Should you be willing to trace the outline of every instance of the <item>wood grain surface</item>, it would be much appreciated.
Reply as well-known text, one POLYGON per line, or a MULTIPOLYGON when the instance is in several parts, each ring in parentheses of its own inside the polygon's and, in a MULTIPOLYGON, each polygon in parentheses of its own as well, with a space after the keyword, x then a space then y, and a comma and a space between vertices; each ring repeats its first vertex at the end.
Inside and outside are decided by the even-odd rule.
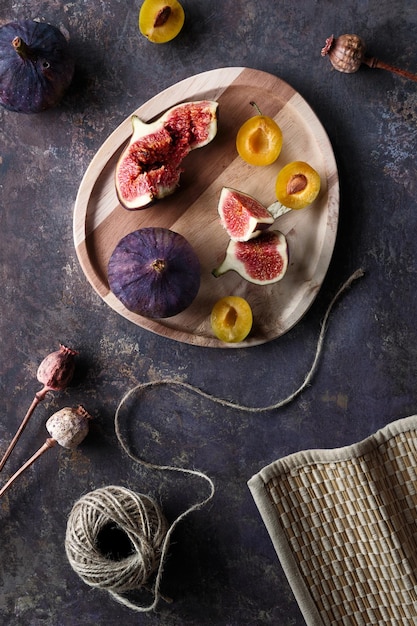
POLYGON ((277 338, 296 324, 312 304, 324 279, 333 251, 337 229, 339 209, 339 182, 337 168, 332 148, 322 124, 306 102, 290 85, 269 73, 240 67, 229 67, 205 72, 184 80, 160 93, 133 112, 146 122, 152 120, 177 103, 208 98, 219 102, 218 133, 209 145, 192 152, 183 162, 184 169, 178 190, 172 195, 143 210, 130 212, 122 208, 117 200, 114 183, 115 164, 132 131, 130 115, 105 141, 91 162, 82 180, 75 203, 73 227, 76 252, 83 271, 94 289, 110 307, 140 327, 175 340, 201 346, 230 348, 257 345, 277 338), (265 286, 253 285, 232 272, 215 279, 210 272, 222 261, 229 239, 220 222, 216 207, 222 186, 232 187, 253 195, 267 207, 275 201, 275 180, 278 172, 285 164, 294 160, 307 160, 319 173, 323 185, 316 201, 304 210, 290 212, 277 219, 273 226, 287 235, 290 257, 289 269, 281 282, 265 286), (152 320, 134 314, 126 309, 109 290, 107 279, 107 263, 116 244, 127 233, 146 226, 159 226, 169 228, 185 236, 197 252, 201 263, 201 287, 197 297, 187 310, 171 318, 152 320), (258 167, 248 165, 236 154, 235 139, 240 125, 255 113, 250 101, 255 101, 263 114, 273 117, 281 127, 283 134, 283 149, 277 161, 272 166, 258 167), (238 295, 247 299, 253 309, 254 321, 253 329, 245 341, 237 344, 225 344, 214 338, 210 325, 210 314, 215 301, 226 295, 238 295))

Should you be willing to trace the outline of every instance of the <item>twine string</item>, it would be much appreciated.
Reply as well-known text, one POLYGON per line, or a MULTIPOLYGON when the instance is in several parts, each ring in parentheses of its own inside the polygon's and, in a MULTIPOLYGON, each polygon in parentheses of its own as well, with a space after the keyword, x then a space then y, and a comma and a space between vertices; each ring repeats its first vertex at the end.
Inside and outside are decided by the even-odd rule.
POLYGON ((65 548, 68 560, 73 569, 87 585, 106 590, 118 602, 128 608, 138 612, 148 612, 155 609, 160 599, 169 600, 160 593, 162 575, 172 535, 177 525, 190 513, 204 506, 214 496, 215 490, 213 481, 203 473, 179 468, 169 468, 186 473, 192 473, 206 479, 210 486, 210 493, 205 499, 191 506, 177 517, 169 526, 158 504, 149 496, 131 491, 123 487, 111 485, 86 494, 75 503, 68 519, 65 541, 65 548), (132 553, 124 558, 115 560, 102 553, 99 543, 100 532, 112 525, 124 533, 132 546, 132 553), (150 604, 142 605, 128 598, 126 592, 141 589, 148 589, 150 578, 156 572, 155 583, 151 591, 153 598, 150 604))
POLYGON ((149 462, 139 457, 133 453, 123 436, 120 421, 120 413, 126 402, 140 385, 137 385, 123 396, 118 405, 115 412, 114 423, 116 436, 120 445, 129 458, 147 468, 153 470, 177 472, 186 475, 194 476, 205 480, 209 486, 209 494, 203 499, 193 504, 180 514, 176 518, 167 529, 165 537, 162 543, 160 560, 156 575, 154 586, 154 600, 148 607, 141 607, 131 602, 113 591, 115 598, 126 606, 138 611, 149 611, 154 610, 161 596, 160 589, 164 564, 166 559, 172 534, 180 522, 191 513, 204 507, 214 497, 215 491, 215 485, 211 478, 202 471, 163 464, 157 464, 149 462))
POLYGON ((123 435, 121 425, 121 410, 134 393, 150 388, 171 385, 182 388, 223 406, 253 413, 264 412, 279 408, 291 402, 309 385, 316 371, 322 349, 331 311, 337 301, 353 282, 365 273, 359 269, 350 276, 333 297, 324 315, 312 364, 301 385, 290 395, 268 406, 252 407, 214 396, 188 383, 170 378, 138 384, 124 394, 116 409, 114 419, 115 432, 120 445, 129 458, 149 469, 175 472, 200 478, 208 482, 209 492, 206 497, 187 508, 169 526, 160 508, 152 498, 121 487, 109 486, 87 494, 76 502, 68 519, 65 545, 68 559, 73 568, 87 584, 105 589, 120 603, 134 611, 145 612, 154 610, 162 596, 160 589, 162 576, 172 534, 179 523, 188 515, 206 505, 214 497, 215 487, 211 478, 201 471, 162 464, 151 463, 133 453, 123 435), (110 522, 127 534, 134 551, 122 560, 111 560, 99 550, 98 533, 110 522), (141 605, 130 600, 124 593, 135 589, 146 588, 152 575, 156 575, 152 591, 153 599, 149 605, 141 605))
MULTIPOLYGON (((321 327, 317 342, 316 349, 312 364, 303 381, 296 390, 286 397, 270 405, 257 407, 249 406, 218 397, 203 390, 189 383, 176 379, 168 378, 140 383, 128 390, 121 400, 116 412, 116 433, 120 442, 120 431, 118 427, 118 417, 121 406, 134 394, 139 391, 143 391, 149 388, 154 388, 164 386, 172 386, 185 389, 204 398, 222 406, 250 413, 255 413, 268 412, 282 407, 292 402, 297 396, 301 394, 310 383, 317 369, 322 350, 331 312, 334 306, 341 296, 352 284, 356 280, 364 275, 364 270, 359 268, 346 280, 335 294, 327 308, 321 324, 321 327)), ((154 467, 150 464, 140 461, 149 467, 154 467)), ((125 446, 122 445, 127 453, 129 453, 125 446)), ((168 466, 163 469, 169 469, 168 466)))
POLYGON ((65 541, 65 546, 67 557, 72 567, 84 581, 91 586, 107 590, 119 602, 138 611, 148 611, 156 606, 157 596, 149 607, 130 602, 122 593, 146 586, 150 577, 161 565, 161 558, 164 544, 167 540, 167 522, 158 504, 149 496, 136 493, 124 487, 110 485, 86 494, 75 503, 68 519, 65 541), (109 555, 103 554, 100 544, 100 534, 107 528, 115 528, 122 532, 129 541, 132 550, 125 558, 112 559, 109 555))
POLYGON ((142 494, 137 494, 121 487, 109 486, 87 494, 76 502, 68 518, 65 545, 68 560, 76 573, 89 585, 107 590, 114 599, 128 608, 138 612, 149 612, 155 609, 160 599, 169 600, 162 595, 160 590, 163 571, 172 535, 176 527, 186 516, 202 508, 214 497, 215 491, 214 481, 202 471, 166 465, 159 465, 145 461, 134 454, 124 440, 119 423, 120 412, 129 395, 127 393, 119 403, 115 415, 115 428, 118 441, 124 451, 132 460, 154 470, 167 470, 198 477, 206 481, 209 486, 209 492, 206 497, 190 506, 168 525, 159 506, 153 499, 142 494), (134 553, 121 560, 112 560, 102 553, 98 545, 98 537, 101 530, 111 523, 127 535, 134 549, 134 553), (129 599, 124 593, 136 589, 147 588, 150 578, 156 572, 155 580, 152 591, 153 599, 149 605, 142 605, 129 599))

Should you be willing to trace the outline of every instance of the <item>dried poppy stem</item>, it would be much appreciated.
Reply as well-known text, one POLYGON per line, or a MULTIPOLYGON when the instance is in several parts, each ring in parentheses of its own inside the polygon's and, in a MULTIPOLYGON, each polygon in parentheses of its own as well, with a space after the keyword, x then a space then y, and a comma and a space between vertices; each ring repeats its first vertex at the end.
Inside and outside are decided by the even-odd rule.
POLYGON ((17 470, 0 490, 0 498, 6 492, 19 476, 50 448, 58 444, 67 449, 73 449, 79 445, 87 435, 89 431, 89 422, 91 416, 82 405, 75 408, 66 407, 53 414, 46 422, 46 428, 50 436, 38 450, 17 470))
POLYGON ((20 469, 15 472, 15 473, 6 483, 0 490, 0 496, 1 498, 4 494, 21 474, 27 469, 45 452, 50 448, 56 445, 57 442, 52 438, 47 438, 45 442, 32 457, 28 459, 20 469))
POLYGON ((26 426, 36 407, 45 397, 49 389, 45 387, 40 391, 36 393, 34 398, 28 410, 15 435, 9 445, 0 462, 0 471, 1 471, 19 439, 26 426))
POLYGON ((365 57, 362 63, 371 68, 383 69, 399 75, 403 77, 411 80, 417 83, 417 75, 408 71, 391 65, 374 57, 365 57))
POLYGON ((40 391, 36 393, 32 402, 16 433, 3 456, 0 462, 0 471, 1 471, 23 432, 36 407, 45 397, 49 391, 57 391, 65 389, 73 375, 75 367, 74 358, 79 353, 60 344, 60 349, 49 354, 40 364, 37 373, 37 380, 45 385, 40 391))

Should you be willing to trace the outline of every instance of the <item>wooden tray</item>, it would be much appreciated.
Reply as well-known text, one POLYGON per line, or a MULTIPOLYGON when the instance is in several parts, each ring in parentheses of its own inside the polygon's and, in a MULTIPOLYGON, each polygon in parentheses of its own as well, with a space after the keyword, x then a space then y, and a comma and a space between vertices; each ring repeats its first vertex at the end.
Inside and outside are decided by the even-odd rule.
POLYGON ((231 348, 253 346, 277 338, 297 323, 313 302, 325 276, 333 251, 337 230, 339 207, 339 179, 333 151, 325 130, 308 104, 291 86, 274 76, 264 72, 241 67, 231 67, 204 72, 179 82, 152 98, 133 112, 146 122, 152 120, 177 103, 208 98, 219 102, 218 133, 212 143, 191 153, 183 162, 184 168, 179 189, 171 196, 144 210, 129 212, 119 205, 114 188, 114 171, 117 160, 132 132, 130 115, 107 139, 95 155, 82 180, 75 203, 73 228, 76 253, 86 277, 100 296, 110 307, 140 327, 175 340, 201 346, 231 348), (284 279, 273 285, 263 286, 253 285, 232 272, 215 279, 211 273, 223 258, 229 239, 219 221, 217 205, 222 186, 229 186, 253 195, 267 207, 275 201, 275 181, 278 171, 287 163, 294 160, 306 160, 320 173, 323 187, 318 198, 310 207, 299 211, 292 211, 277 219, 274 226, 287 236, 290 254, 290 264, 284 279), (110 293, 107 278, 107 263, 116 244, 127 233, 146 226, 162 226, 183 234, 196 250, 202 266, 201 287, 197 298, 188 309, 174 317, 161 320, 150 320, 130 312, 110 293), (266 167, 249 166, 236 154, 235 139, 239 126, 255 112, 250 103, 253 99, 264 114, 273 117, 281 127, 283 134, 283 148, 277 163, 266 167), (239 295, 247 299, 253 309, 254 325, 248 339, 238 344, 225 344, 214 338, 210 325, 210 314, 215 301, 226 295, 239 295))

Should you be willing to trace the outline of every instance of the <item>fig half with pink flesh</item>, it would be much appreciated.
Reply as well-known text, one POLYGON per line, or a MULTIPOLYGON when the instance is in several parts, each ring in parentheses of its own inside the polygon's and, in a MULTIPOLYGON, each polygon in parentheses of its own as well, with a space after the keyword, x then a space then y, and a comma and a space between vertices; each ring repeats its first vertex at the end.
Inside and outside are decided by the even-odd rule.
POLYGON ((220 218, 222 224, 229 236, 234 241, 247 241, 257 236, 274 222, 274 218, 270 212, 257 200, 253 197, 243 192, 230 188, 224 187, 221 192, 218 204, 218 211, 220 218))
POLYGON ((171 108, 154 122, 145 123, 136 115, 132 115, 132 126, 133 130, 129 143, 122 153, 116 165, 115 178, 116 192, 121 205, 128 210, 135 210, 144 208, 154 201, 172 194, 178 187, 182 171, 182 161, 193 150, 207 145, 217 134, 217 102, 208 100, 192 102, 183 103, 171 108))
POLYGON ((212 271, 214 276, 218 277, 232 270, 251 283, 262 285, 278 282, 284 277, 288 266, 288 247, 286 237, 278 230, 266 230, 256 237, 245 242, 238 242, 231 240, 227 248, 225 258, 218 268, 212 271))

